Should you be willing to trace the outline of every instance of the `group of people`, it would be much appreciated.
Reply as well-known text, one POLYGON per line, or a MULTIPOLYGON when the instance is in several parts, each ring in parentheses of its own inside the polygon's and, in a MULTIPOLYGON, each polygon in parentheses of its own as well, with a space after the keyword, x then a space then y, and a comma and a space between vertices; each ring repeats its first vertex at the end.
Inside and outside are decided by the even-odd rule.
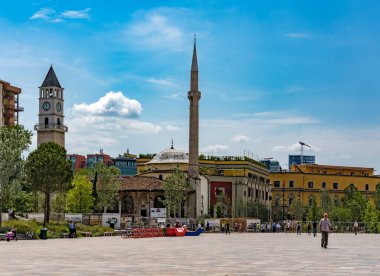
MULTIPOLYGON (((227 233, 225 234, 230 234, 231 225, 229 221, 228 220, 224 223, 222 223, 221 227, 221 231, 227 233)), ((234 231, 237 232, 243 232, 243 225, 242 223, 234 222, 233 227, 234 231)), ((207 225, 206 228, 207 230, 207 225)))

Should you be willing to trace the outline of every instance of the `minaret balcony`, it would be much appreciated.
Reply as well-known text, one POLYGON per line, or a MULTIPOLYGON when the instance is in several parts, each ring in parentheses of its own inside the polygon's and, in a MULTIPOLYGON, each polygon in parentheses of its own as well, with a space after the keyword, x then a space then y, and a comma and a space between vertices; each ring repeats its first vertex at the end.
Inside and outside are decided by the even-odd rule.
POLYGON ((66 132, 68 131, 68 127, 64 125, 56 124, 37 124, 34 126, 34 130, 39 131, 50 131, 54 130, 57 131, 66 132))

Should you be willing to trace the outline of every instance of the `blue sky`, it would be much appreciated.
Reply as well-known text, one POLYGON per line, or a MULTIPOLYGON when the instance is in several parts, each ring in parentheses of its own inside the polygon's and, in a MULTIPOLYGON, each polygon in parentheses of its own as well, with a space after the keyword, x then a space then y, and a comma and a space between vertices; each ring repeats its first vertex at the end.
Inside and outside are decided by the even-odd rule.
POLYGON ((196 32, 202 98, 200 102, 200 151, 206 154, 227 155, 248 153, 256 158, 273 157, 286 167, 288 154, 299 153, 298 141, 303 141, 313 146, 309 153, 316 155, 317 162, 321 164, 364 166, 379 168, 380 135, 378 103, 380 99, 380 54, 380 3, 375 1, 228 1, 29 1, 0 1, 0 78, 22 88, 21 103, 25 108, 20 121, 30 130, 37 121, 38 105, 38 89, 52 63, 65 92, 65 119, 69 129, 66 139, 67 152, 84 154, 97 152, 100 148, 114 156, 129 149, 134 153, 158 152, 168 147, 173 137, 175 147, 188 151, 188 92, 193 39, 196 32))

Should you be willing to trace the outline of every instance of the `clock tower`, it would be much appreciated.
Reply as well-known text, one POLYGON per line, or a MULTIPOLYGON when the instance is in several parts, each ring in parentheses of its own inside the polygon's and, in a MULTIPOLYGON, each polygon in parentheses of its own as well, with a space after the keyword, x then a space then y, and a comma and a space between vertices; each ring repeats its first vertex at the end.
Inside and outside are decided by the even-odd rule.
POLYGON ((64 110, 63 89, 60 84, 54 71, 52 66, 51 66, 39 90, 39 105, 38 124, 36 124, 34 128, 37 132, 37 146, 45 142, 54 142, 64 147, 65 147, 65 134, 68 130, 67 126, 64 125, 64 110))

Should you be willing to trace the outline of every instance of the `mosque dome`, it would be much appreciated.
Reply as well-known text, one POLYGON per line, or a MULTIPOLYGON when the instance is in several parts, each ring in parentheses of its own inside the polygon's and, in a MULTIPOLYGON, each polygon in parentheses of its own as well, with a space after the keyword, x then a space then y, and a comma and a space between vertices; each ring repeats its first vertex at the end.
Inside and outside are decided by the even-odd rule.
POLYGON ((167 164, 180 163, 184 163, 188 164, 189 162, 189 158, 188 154, 180 150, 174 149, 173 145, 172 147, 163 151, 162 151, 155 156, 151 161, 147 162, 148 166, 150 164, 167 164))

